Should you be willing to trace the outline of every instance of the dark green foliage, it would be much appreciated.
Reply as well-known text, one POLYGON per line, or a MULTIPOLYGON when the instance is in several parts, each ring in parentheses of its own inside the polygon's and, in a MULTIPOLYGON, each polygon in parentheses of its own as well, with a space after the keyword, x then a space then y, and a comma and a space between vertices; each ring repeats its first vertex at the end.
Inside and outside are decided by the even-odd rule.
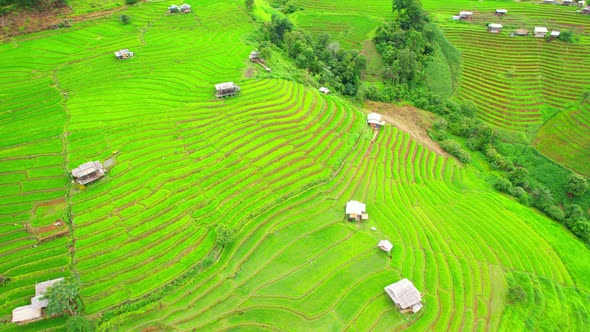
POLYGON ((586 215, 582 208, 579 205, 575 204, 571 204, 566 207, 565 212, 566 212, 566 216, 568 219, 577 220, 585 219, 586 215))
POLYGON ((469 153, 461 148, 461 147, 458 143, 451 139, 446 139, 440 143, 441 148, 446 151, 455 156, 462 162, 464 163, 468 163, 471 161, 471 157, 469 153))
POLYGON ((405 30, 413 29, 418 30, 422 30, 427 18, 421 7, 420 3, 416 0, 392 0, 392 7, 393 11, 398 13, 398 17, 401 27, 405 30))
POLYGON ((121 15, 120 18, 120 22, 121 20, 122 24, 126 25, 130 23, 131 18, 127 15, 121 15))
POLYGON ((547 209, 554 204, 554 200, 552 195, 551 193, 546 187, 542 186, 537 186, 532 192, 534 206, 541 209, 545 211, 547 209))
POLYGON ((547 215, 554 219, 558 221, 562 221, 565 220, 566 214, 559 206, 553 205, 551 206, 549 206, 546 210, 547 215))
POLYGON ((95 328, 94 323, 83 316, 72 316, 67 319, 66 324, 66 332, 91 332, 95 331, 95 328))
POLYGON ((527 295, 523 287, 519 285, 516 285, 509 287, 507 294, 507 302, 511 304, 521 303, 527 301, 527 295))
POLYGON ((580 219, 576 220, 574 219, 570 219, 572 220, 567 220, 567 224, 568 228, 572 231, 572 233, 579 237, 588 243, 590 243, 590 222, 584 219, 580 219))
POLYGON ((284 50, 290 58, 294 59, 295 66, 305 69, 320 83, 346 95, 355 96, 361 83, 360 75, 366 66, 367 58, 356 50, 345 50, 340 48, 337 42, 331 42, 327 34, 320 35, 314 40, 310 34, 302 30, 294 30, 292 25, 288 18, 274 14, 272 18, 272 22, 263 28, 263 35, 271 42, 284 50))
POLYGON ((221 224, 217 226, 217 235, 216 242, 219 246, 224 247, 231 243, 233 241, 234 237, 234 231, 226 225, 225 224, 221 224))
POLYGON ((511 193, 513 189, 512 186, 512 184, 508 179, 504 178, 500 178, 495 182, 494 187, 498 190, 505 193, 511 193))
POLYGON ((561 31, 559 36, 558 38, 559 40, 564 42, 571 43, 573 42, 573 32, 570 30, 564 30, 566 31, 561 31))
POLYGON ((259 49, 259 57, 267 62, 271 60, 272 54, 272 50, 271 46, 268 42, 264 42, 260 44, 259 49))
MULTIPOLYGON (((43 11, 52 9, 65 7, 68 6, 69 0, 0 0, 0 10, 4 8, 8 8, 11 6, 15 6, 18 8, 26 8, 37 9, 43 11)), ((1 11, 0 14, 3 14, 5 12, 1 11)))
POLYGON ((524 185, 528 176, 528 172, 526 168, 522 167, 515 167, 508 175, 511 182, 515 185, 524 185))
POLYGON ((43 298, 48 300, 48 306, 46 309, 46 315, 60 315, 66 313, 73 315, 82 311, 82 303, 79 296, 79 290, 81 283, 77 279, 67 278, 49 288, 43 298))
POLYGON ((139 2, 139 0, 125 0, 125 4, 128 5, 133 5, 139 2))
POLYGON ((245 0, 245 4, 248 9, 248 10, 252 10, 254 5, 254 0, 245 0))
POLYGON ((576 196, 580 196, 584 194, 588 189, 588 184, 586 178, 580 175, 573 173, 569 176, 566 186, 566 189, 568 193, 573 195, 576 196))

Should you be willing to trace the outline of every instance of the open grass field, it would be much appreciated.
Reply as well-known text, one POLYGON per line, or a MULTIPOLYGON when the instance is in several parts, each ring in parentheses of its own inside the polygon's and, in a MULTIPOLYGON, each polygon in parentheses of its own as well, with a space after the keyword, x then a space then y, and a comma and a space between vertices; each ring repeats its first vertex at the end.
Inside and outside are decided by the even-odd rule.
MULTIPOLYGON (((12 278, 0 291, 0 318, 9 319, 12 308, 26 304, 34 293, 34 283, 57 277, 75 275, 83 282, 82 295, 87 314, 95 318, 121 304, 148 296, 199 264, 214 248, 217 224, 226 224, 238 233, 214 264, 148 306, 103 321, 101 328, 116 330, 374 330, 495 330, 544 329, 555 325, 575 332, 589 325, 590 251, 558 225, 491 189, 474 171, 427 149, 399 130, 388 125, 373 143, 362 112, 337 96, 326 96, 294 82, 244 74, 249 72, 247 36, 256 26, 245 12, 242 0, 205 1, 193 6, 192 15, 164 15, 169 2, 142 3, 123 12, 131 17, 131 25, 121 25, 117 16, 79 24, 70 29, 23 36, 0 46, 0 109, 3 137, 0 154, 0 275, 12 278), (402 316, 394 307, 382 288, 404 277, 411 279, 424 294, 425 309, 416 315, 402 316), (107 176, 82 190, 69 182, 66 172, 88 160, 110 161, 107 176), (344 204, 351 198, 367 202, 370 221, 362 224, 344 222, 344 204), (239 96, 219 101, 213 97, 213 84, 233 80, 243 88, 239 96), (42 234, 55 220, 72 218, 71 231, 54 238, 42 234), (504 300, 509 285, 520 284, 528 294, 527 302, 511 305, 504 300), (387 237, 395 246, 390 257, 376 248, 377 241, 387 237), (127 47, 137 55, 126 61, 116 60, 112 52, 127 47)), ((64 319, 52 319, 29 325, 30 330, 63 328, 64 319)), ((0 329, 20 329, 10 324, 1 324, 0 329)))

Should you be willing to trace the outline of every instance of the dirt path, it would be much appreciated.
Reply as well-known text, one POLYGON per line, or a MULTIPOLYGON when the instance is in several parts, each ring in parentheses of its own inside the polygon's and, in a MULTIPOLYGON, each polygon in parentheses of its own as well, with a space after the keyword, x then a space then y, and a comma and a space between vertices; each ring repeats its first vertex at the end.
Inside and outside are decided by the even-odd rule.
POLYGON ((411 106, 398 106, 390 104, 368 101, 365 104, 365 109, 371 112, 375 112, 381 114, 384 121, 388 124, 392 125, 409 134, 414 139, 436 153, 442 156, 449 156, 438 144, 427 135, 427 130, 431 125, 434 120, 434 114, 416 108, 411 106))

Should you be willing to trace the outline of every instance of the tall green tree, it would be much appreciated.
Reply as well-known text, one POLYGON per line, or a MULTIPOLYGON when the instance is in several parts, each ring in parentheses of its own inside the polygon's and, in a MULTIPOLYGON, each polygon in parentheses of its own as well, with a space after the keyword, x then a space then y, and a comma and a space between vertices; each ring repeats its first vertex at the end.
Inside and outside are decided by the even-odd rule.
POLYGON ((82 303, 79 296, 79 291, 81 284, 77 279, 67 278, 48 288, 43 298, 44 299, 48 300, 48 306, 46 309, 46 315, 60 315, 67 312, 70 315, 75 315, 82 310, 82 303))

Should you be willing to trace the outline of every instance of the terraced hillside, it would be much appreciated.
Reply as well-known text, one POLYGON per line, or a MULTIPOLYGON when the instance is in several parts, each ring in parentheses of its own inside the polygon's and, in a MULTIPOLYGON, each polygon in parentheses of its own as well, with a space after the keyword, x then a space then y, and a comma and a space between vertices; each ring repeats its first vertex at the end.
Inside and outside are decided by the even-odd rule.
POLYGON ((523 328, 522 313, 505 303, 508 276, 518 275, 520 282, 528 289, 535 289, 540 299, 564 304, 566 320, 542 318, 553 310, 550 305, 531 300, 528 306, 516 307, 531 316, 531 326, 559 323, 575 330, 587 324, 588 309, 577 319, 574 312, 581 308, 569 307, 569 303, 582 303, 588 299, 589 282, 581 273, 590 263, 589 251, 561 231, 554 232, 552 222, 485 188, 472 172, 464 169, 453 160, 437 156, 396 129, 388 127, 373 144, 364 139, 334 180, 296 196, 254 218, 241 229, 237 241, 211 270, 199 276, 167 297, 148 313, 109 322, 109 326, 132 330, 155 328, 206 331, 231 329, 296 330, 387 330, 407 328, 418 331, 471 329, 488 330, 523 328), (425 295, 425 310, 418 315, 403 317, 396 311, 383 291, 383 287, 403 277, 411 278, 425 295), (368 203, 369 223, 358 224, 344 221, 343 206, 351 197, 368 203), (375 247, 381 238, 388 238, 395 244, 391 258, 375 247), (570 256, 565 248, 553 247, 562 240, 582 255, 580 261, 570 256), (550 231, 555 233, 556 239, 543 239, 550 231), (509 313, 508 319, 503 319, 504 309, 509 313), (544 288, 534 286, 543 280, 544 288), (569 288, 577 289, 572 295, 569 288))
MULTIPOLYGON (((590 251, 557 225, 490 189, 473 171, 428 150, 400 131, 388 125, 373 143, 362 113, 339 97, 321 95, 315 90, 293 82, 266 78, 243 79, 250 47, 243 42, 255 26, 244 12, 243 1, 204 1, 195 6, 192 15, 164 15, 168 2, 142 3, 123 12, 131 17, 132 25, 122 25, 116 17, 82 23, 70 29, 20 37, 12 44, 0 45, 1 77, 2 151, 0 155, 0 222, 3 240, 0 244, 0 274, 12 280, 1 288, 0 317, 9 320, 10 310, 29 301, 37 282, 60 276, 79 276, 87 315, 96 318, 127 301, 148 297, 212 256, 218 225, 223 224, 237 231, 235 239, 211 266, 145 307, 103 320, 101 328, 116 330, 178 329, 208 331, 226 329, 334 330, 441 329, 515 330, 531 327, 557 326, 576 331, 588 324, 590 282, 586 276, 590 268, 590 251), (417 315, 401 316, 383 291, 383 287, 404 277, 411 279, 425 295, 425 309, 417 315), (90 159, 107 163, 108 176, 84 188, 69 183, 67 171, 90 159), (343 205, 351 198, 367 202, 371 221, 361 224, 344 222, 343 205), (213 83, 234 80, 243 90, 236 98, 218 100, 213 97, 213 83), (507 306, 505 296, 509 285, 520 284, 530 296, 528 302, 507 306), (381 238, 388 238, 396 245, 390 258, 374 246, 381 238), (115 60, 112 52, 127 47, 137 55, 126 61, 115 60), (52 223, 72 217, 72 231, 52 223), (560 316, 553 315, 553 305, 560 306, 560 316)), ((51 319, 27 326, 34 330, 63 326, 64 319, 51 319)), ((19 329, 13 325, 2 324, 0 329, 19 329)))

